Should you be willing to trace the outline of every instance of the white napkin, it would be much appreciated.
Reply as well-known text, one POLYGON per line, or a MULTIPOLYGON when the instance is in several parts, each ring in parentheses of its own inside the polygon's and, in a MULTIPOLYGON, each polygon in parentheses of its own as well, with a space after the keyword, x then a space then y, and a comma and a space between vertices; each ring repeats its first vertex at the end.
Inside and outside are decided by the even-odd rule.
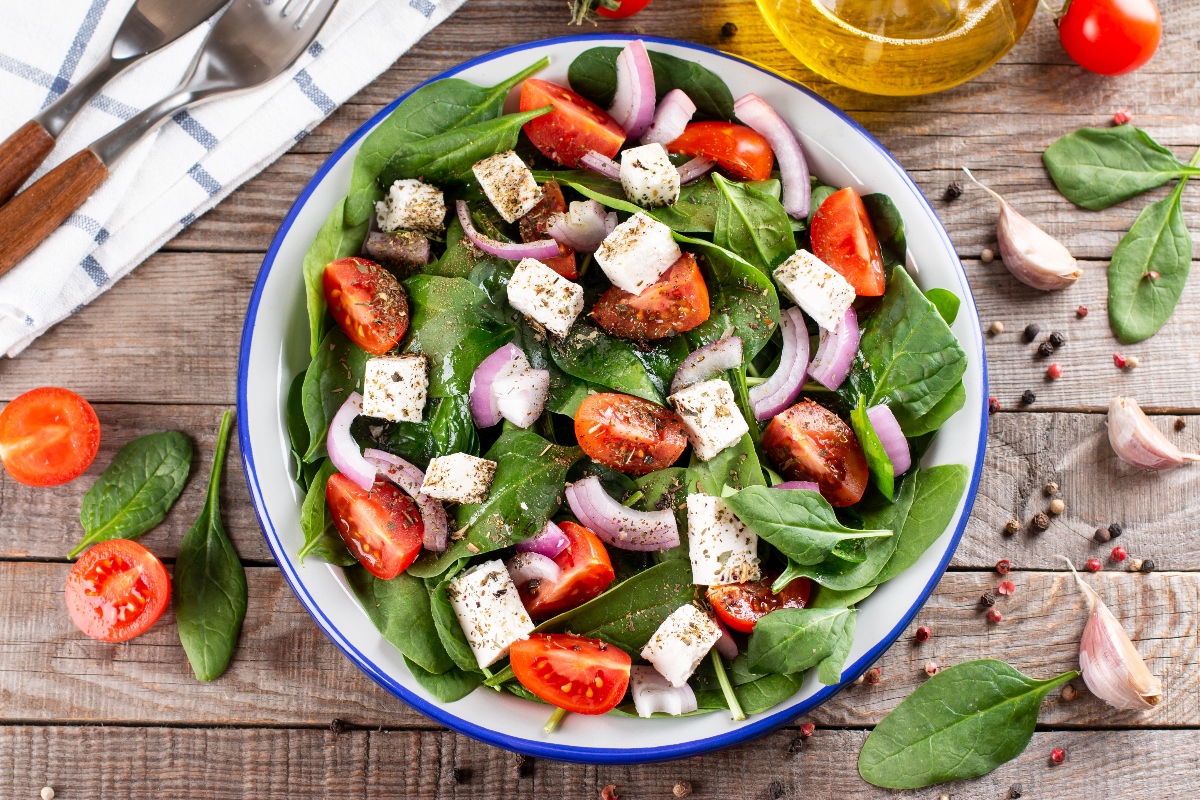
MULTIPOLYGON (((0 352, 14 357, 45 330, 83 307, 237 187, 280 156, 462 4, 465 0, 340 0, 312 45, 290 70, 256 90, 204 103, 178 114, 125 155, 111 171, 109 179, 60 229, 0 280, 0 352)), ((56 0, 52 3, 0 0, 0 141, 84 76, 107 49, 134 0, 56 0)), ((55 149, 31 181, 171 91, 181 79, 211 25, 209 21, 159 53, 151 55, 104 88, 61 135, 55 149)))

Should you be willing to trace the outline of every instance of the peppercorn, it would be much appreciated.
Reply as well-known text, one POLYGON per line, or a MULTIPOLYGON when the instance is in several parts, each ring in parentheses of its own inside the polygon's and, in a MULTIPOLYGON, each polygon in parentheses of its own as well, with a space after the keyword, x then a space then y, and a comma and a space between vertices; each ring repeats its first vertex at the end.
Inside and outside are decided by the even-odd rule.
POLYGON ((726 38, 732 37, 738 33, 738 27, 733 21, 726 21, 721 28, 721 35, 726 38))
MULTIPOLYGON (((531 760, 522 754, 514 753, 511 757, 510 764, 512 771, 516 774, 518 778, 527 776, 530 770, 531 764, 531 760)), ((605 791, 612 789, 612 797, 616 797, 615 786, 605 787, 605 791)))
POLYGON ((815 724, 810 722, 811 723, 805 723, 800 726, 800 736, 806 739, 811 737, 815 732, 815 724))
POLYGON ((1050 522, 1049 517, 1043 512, 1039 512, 1032 517, 1032 524, 1033 528, 1039 531, 1044 531, 1048 529, 1050 522))
POLYGON ((1014 783, 1009 790, 1009 798, 1012 800, 1022 797, 1022 785, 1019 783, 1014 783))
POLYGON ((329 726, 330 731, 336 736, 342 734, 346 729, 346 724, 343 720, 335 718, 331 722, 329 726))
POLYGON ((1003 322, 997 320, 992 322, 989 327, 989 331, 994 335, 1002 334, 1004 330, 1004 326, 1003 322))
POLYGON ((1051 753, 1050 759, 1053 764, 1056 765, 1062 764, 1066 759, 1066 754, 1064 748, 1054 748, 1051 753))
POLYGON ((777 780, 771 782, 768 786, 768 797, 772 800, 778 800, 783 797, 784 789, 782 782, 777 780))
POLYGON ((615 785, 605 785, 601 791, 600 796, 601 800, 617 800, 618 796, 615 785))
POLYGON ((992 592, 988 591, 981 596, 981 604, 988 607, 994 606, 998 600, 992 592))
POLYGON ((1060 498, 1055 497, 1049 505, 1049 511, 1053 514, 1058 515, 1063 513, 1065 509, 1065 502, 1060 498))
POLYGON ((989 623, 996 624, 1002 621, 1003 617, 1000 611, 995 608, 991 608, 987 613, 987 619, 989 623))
POLYGON ((1053 496, 1057 494, 1060 488, 1058 483, 1054 481, 1051 481, 1046 484, 1044 488, 1045 492, 1048 496, 1053 496))
POLYGON ((958 181, 956 180, 949 183, 944 194, 944 199, 948 202, 955 200, 961 196, 964 190, 963 185, 958 181))
POLYGON ((1100 560, 1096 558, 1090 558, 1085 562, 1085 567, 1089 572, 1096 573, 1100 571, 1102 567, 1100 560))
POLYGON ((939 664, 935 661, 929 661, 925 666, 925 671, 927 675, 931 677, 937 674, 940 670, 939 664))
POLYGON ((802 750, 804 742, 803 738, 798 736, 793 738, 789 744, 782 757, 786 760, 802 750))
POLYGON ((1031 323, 1025 327, 1023 334, 1026 341, 1032 343, 1036 338, 1040 330, 1039 326, 1035 323, 1031 323))
POLYGON ((55 793, 52 787, 46 786, 40 790, 39 797, 43 800, 54 800, 55 793))
POLYGON ((1126 364, 1126 358, 1118 352, 1114 352, 1113 357, 1114 364, 1118 368, 1124 368, 1126 364))
POLYGON ((988 406, 989 410, 989 415, 994 414, 1001 410, 1001 406, 997 398, 993 397, 990 397, 988 406))
MULTIPOLYGON (((690 796, 692 792, 692 787, 689 781, 682 780, 677 782, 673 788, 672 793, 676 798, 684 798, 690 796)), ((782 791, 782 787, 780 787, 781 791, 780 795, 775 795, 775 798, 781 797, 782 791)), ((777 782, 771 784, 772 788, 776 786, 777 782)))
POLYGON ((1047 375, 1050 379, 1055 380, 1061 378, 1063 371, 1062 367, 1056 363, 1052 363, 1047 370, 1047 375))
POLYGON ((1050 334, 1047 341, 1056 349, 1062 347, 1065 343, 1065 336, 1060 332, 1055 331, 1050 334))
POLYGON ((1078 691, 1072 684, 1068 683, 1063 686, 1061 693, 1062 699, 1067 702, 1073 702, 1078 696, 1078 691))
POLYGON ((928 626, 919 626, 915 633, 915 638, 918 643, 924 643, 930 638, 931 630, 928 626))
POLYGON ((466 777, 466 773, 463 769, 452 767, 446 771, 445 779, 445 783, 449 785, 457 785, 463 783, 466 777))
POLYGON ((1094 532, 1093 539, 1099 543, 1107 543, 1113 537, 1107 528, 1101 527, 1094 532))
POLYGON ((1003 559, 998 561, 995 568, 1000 575, 1007 575, 1011 569, 1011 561, 1008 559, 1003 559))
POLYGON ((981 254, 981 261, 985 263, 991 263, 994 259, 994 252, 990 249, 984 249, 981 254))
POLYGON ((1108 531, 1112 538, 1116 538, 1122 535, 1124 531, 1122 526, 1118 523, 1114 522, 1108 526, 1108 531))
POLYGON ((1021 525, 1019 521, 1015 519, 1009 519, 1005 525, 1005 532, 1009 534, 1015 534, 1019 532, 1021 528, 1021 525))
POLYGON ((879 683, 881 679, 881 669, 876 667, 867 671, 864 676, 864 682, 869 685, 874 685, 879 683))
POLYGON ((1054 353, 1054 346, 1048 341, 1044 341, 1038 346, 1037 351, 1038 356, 1043 358, 1048 357, 1054 353))
POLYGON ((1088 308, 1082 305, 1077 308, 1076 313, 1078 317, 1083 318, 1087 316, 1089 312, 1088 308))
POLYGON ((1143 564, 1143 560, 1141 559, 1134 558, 1129 560, 1129 570, 1132 572, 1137 572, 1141 571, 1143 564))
POLYGON ((1026 405, 1032 405, 1036 400, 1036 395, 1032 390, 1028 389, 1022 393, 1021 402, 1026 405))
POLYGON ((1174 428, 1177 432, 1183 430, 1186 426, 1186 420, 1182 417, 1177 417, 1174 422, 1174 428))
POLYGON ((1126 367, 1129 369, 1134 369, 1139 368, 1140 362, 1137 356, 1132 355, 1127 358, 1126 367))
POLYGON ((997 591, 1000 595, 1009 596, 1015 592, 1015 584, 1011 581, 1003 581, 997 586, 997 591))
POLYGON ((1127 550, 1118 544, 1111 552, 1110 556, 1113 561, 1120 562, 1124 561, 1127 557, 1127 550))
POLYGON ((1124 125, 1132 120, 1132 113, 1127 109, 1122 108, 1116 111, 1113 116, 1113 121, 1115 125, 1124 125))

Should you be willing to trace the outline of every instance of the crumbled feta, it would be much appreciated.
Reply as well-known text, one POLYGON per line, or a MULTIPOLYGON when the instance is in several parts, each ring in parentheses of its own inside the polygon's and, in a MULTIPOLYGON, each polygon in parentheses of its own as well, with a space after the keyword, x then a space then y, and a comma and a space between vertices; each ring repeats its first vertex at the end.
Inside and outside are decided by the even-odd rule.
POLYGON ((680 174, 671 162, 664 147, 658 142, 623 150, 620 171, 620 179, 626 195, 634 202, 645 207, 651 207, 674 204, 680 195, 680 174))
POLYGON ((659 673, 675 688, 684 685, 701 661, 720 637, 722 632, 717 625, 708 615, 689 603, 673 611, 659 627, 641 652, 641 656, 652 664, 659 673))
POLYGON ((755 581, 761 577, 757 552, 758 536, 743 525, 722 498, 700 494, 693 494, 686 497, 687 509, 689 552, 694 584, 708 586, 755 581))
POLYGON ((729 383, 720 377, 686 387, 668 398, 683 424, 698 459, 708 461, 726 448, 738 442, 749 430, 748 424, 735 403, 733 391, 729 383))
POLYGON ((658 280, 661 276, 682 254, 668 226, 642 213, 638 213, 616 227, 602 242, 595 254, 595 259, 614 286, 633 294, 639 294, 658 280))
POLYGON ((480 668, 488 667, 506 654, 511 644, 528 637, 535 627, 522 604, 517 588, 501 560, 494 560, 480 564, 465 571, 447 584, 447 593, 454 611, 480 668))
POLYGON ((379 227, 384 231, 406 230, 435 235, 443 231, 446 209, 442 192, 435 186, 413 179, 399 179, 392 184, 385 199, 376 203, 376 210, 379 227))
POLYGON ((541 324, 549 331, 559 336, 565 336, 584 306, 584 295, 582 287, 568 280, 538 260, 527 258, 520 261, 508 284, 507 296, 512 307, 541 324))
POLYGON ((464 453, 457 453, 446 456, 435 457, 429 463, 420 492, 436 499, 467 504, 484 502, 487 498, 497 466, 496 462, 480 458, 464 453))
POLYGON ((375 357, 367 361, 364 373, 364 389, 363 414, 396 422, 421 422, 429 384, 429 360, 424 354, 405 354, 407 355, 375 357))
POLYGON ((472 170, 484 192, 498 213, 509 223, 515 222, 529 212, 542 199, 543 193, 529 168, 514 151, 509 150, 484 159, 475 164, 472 170))
POLYGON ((780 265, 774 272, 774 278, 784 293, 806 313, 813 318, 822 329, 831 330, 844 318, 845 313, 856 297, 854 289, 844 277, 807 250, 799 250, 780 265))

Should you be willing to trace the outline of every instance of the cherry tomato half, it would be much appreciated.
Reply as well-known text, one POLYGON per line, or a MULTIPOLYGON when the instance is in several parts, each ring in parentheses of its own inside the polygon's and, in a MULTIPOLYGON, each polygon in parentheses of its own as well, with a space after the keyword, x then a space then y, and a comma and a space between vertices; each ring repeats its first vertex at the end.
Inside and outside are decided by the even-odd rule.
POLYGON ((601 5, 597 4, 595 8, 596 13, 601 16, 612 19, 620 19, 629 17, 639 12, 649 4, 650 0, 619 0, 620 4, 619 8, 615 9, 609 9, 601 5))
POLYGON ((838 272, 853 286, 857 295, 871 297, 883 295, 886 285, 882 256, 876 235, 861 198, 853 188, 848 187, 829 196, 821 205, 814 216, 810 233, 814 255, 838 272))
MULTIPOLYGON (((543 199, 519 221, 519 231, 524 242, 533 242, 550 238, 546 232, 551 223, 551 217, 557 213, 564 213, 569 209, 558 181, 550 180, 543 185, 543 199)), ((559 255, 549 259, 543 259, 542 263, 569 280, 576 280, 578 276, 575 251, 559 242, 559 255)))
POLYGON ((92 638, 109 642, 125 642, 145 632, 163 614, 171 593, 171 582, 161 561, 142 545, 126 539, 114 539, 102 542, 88 549, 72 567, 67 579, 65 595, 69 615, 80 630, 92 638))
POLYGON ((619 337, 643 340, 659 339, 692 330, 707 320, 710 314, 710 300, 706 284, 692 253, 685 253, 664 272, 657 282, 635 295, 613 286, 608 289, 595 304, 592 311, 593 319, 608 332, 619 337))
POLYGON ((409 325, 409 308, 406 294, 401 284, 392 274, 373 261, 357 257, 349 257, 329 263, 324 269, 322 282, 325 299, 336 322, 353 342, 370 354, 381 355, 392 349, 404 337, 409 325))
POLYGON ((781 608, 805 608, 811 594, 811 580, 803 577, 793 580, 778 594, 771 592, 771 586, 778 575, 764 575, 760 581, 707 587, 707 598, 720 619, 728 627, 741 632, 750 633, 759 619, 772 611, 781 608))
POLYGON ((1114 76, 1134 71, 1149 61, 1156 51, 1161 38, 1162 26, 1160 14, 1153 0, 1071 0, 1065 15, 1059 20, 1058 29, 1061 43, 1068 54, 1076 63, 1088 70, 1103 75, 1114 76))
POLYGON ((770 178, 774 162, 773 151, 765 138, 751 128, 733 123, 714 121, 688 123, 682 135, 667 145, 668 153, 701 156, 715 160, 719 168, 736 179, 748 181, 766 180, 770 178))
POLYGON ((22 484, 38 487, 56 486, 71 481, 87 470, 95 458, 100 442, 100 424, 92 407, 84 398, 69 390, 52 387, 41 387, 29 391, 13 399, 0 413, 0 460, 11 477, 22 484))
POLYGON ((558 579, 552 583, 546 581, 532 582, 518 586, 519 595, 531 618, 535 620, 543 620, 578 606, 603 592, 614 581, 615 573, 605 547, 599 538, 588 529, 573 522, 566 521, 558 524, 570 543, 554 560, 561 572, 558 579))
POLYGON ((687 447, 687 441, 682 422, 674 412, 643 399, 619 393, 597 393, 586 398, 577 409, 574 424, 576 437, 585 454, 604 465, 634 476, 640 476, 672 465, 687 447))
POLYGON ((592 149, 610 158, 615 157, 625 139, 625 132, 617 122, 603 109, 567 88, 539 79, 530 78, 523 82, 520 99, 520 110, 524 112, 552 105, 555 109, 527 123, 523 128, 531 141, 544 155, 570 168, 578 167, 580 158, 592 149))
POLYGON ((395 486, 385 481, 376 481, 369 494, 342 473, 336 473, 329 478, 326 490, 326 498, 337 530, 349 550, 370 573, 384 581, 394 578, 410 566, 420 553, 424 532, 423 522, 415 503, 395 486))
POLYGON ((810 400, 804 400, 772 418, 762 437, 764 451, 775 464, 779 472, 790 480, 812 481, 818 483, 823 497, 834 507, 847 507, 859 501, 864 493, 868 478, 868 466, 861 446, 850 426, 829 410, 810 400))
POLYGON ((510 649, 510 663, 516 677, 523 686, 543 700, 573 713, 594 715, 606 713, 619 704, 628 686, 631 663, 630 656, 620 649, 597 639, 581 637, 571 634, 535 634, 526 639, 515 642, 510 649))

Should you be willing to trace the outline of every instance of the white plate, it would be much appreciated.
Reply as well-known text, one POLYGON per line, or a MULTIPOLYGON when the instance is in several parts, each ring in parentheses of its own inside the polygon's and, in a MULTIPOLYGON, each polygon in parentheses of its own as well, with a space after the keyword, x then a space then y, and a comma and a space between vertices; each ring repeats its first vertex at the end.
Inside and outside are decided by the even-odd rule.
MULTIPOLYGON (((781 726, 819 705, 859 676, 896 640, 927 599, 950 560, 965 527, 975 497, 983 461, 987 420, 986 363, 979 319, 964 270, 935 213, 902 168, 876 140, 850 118, 807 89, 740 59, 689 43, 642 36, 655 49, 699 62, 723 77, 735 97, 757 92, 799 131, 813 172, 829 185, 890 194, 906 221, 910 272, 922 288, 946 287, 964 300, 953 329, 968 354, 965 407, 943 426, 922 464, 961 463, 971 467, 971 482, 948 529, 911 569, 884 584, 860 606, 855 639, 840 686, 822 687, 812 669, 796 696, 769 711, 735 723, 723 712, 686 718, 649 720, 569 715, 553 736, 542 733, 549 707, 483 688, 450 705, 433 700, 411 677, 398 650, 381 637, 346 586, 341 570, 313 558, 302 566, 296 555, 303 541, 298 518, 303 497, 292 478, 285 410, 290 381, 307 365, 309 337, 301 266, 303 256, 329 211, 347 192, 352 162, 360 140, 405 98, 401 97, 362 126, 326 161, 297 199, 273 241, 258 275, 243 331, 238 376, 239 437, 250 494, 270 549, 294 592, 322 630, 367 675, 404 702, 451 729, 499 747, 556 760, 595 763, 635 763, 682 758, 743 742, 781 726)), ((481 85, 492 85, 547 55, 552 65, 538 76, 566 85, 567 66, 581 51, 603 44, 621 45, 633 36, 573 36, 516 46, 470 61, 433 79, 456 76, 481 85)))

